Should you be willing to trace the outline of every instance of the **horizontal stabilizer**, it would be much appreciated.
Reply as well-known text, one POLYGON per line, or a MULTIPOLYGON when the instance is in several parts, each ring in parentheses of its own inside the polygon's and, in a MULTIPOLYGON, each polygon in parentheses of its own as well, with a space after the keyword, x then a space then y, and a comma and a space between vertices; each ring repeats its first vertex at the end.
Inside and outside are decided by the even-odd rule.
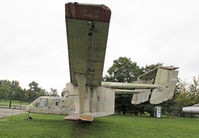
POLYGON ((133 97, 131 103, 134 104, 138 104, 148 101, 150 93, 150 89, 144 89, 139 91, 141 92, 139 93, 137 93, 133 94, 133 97))
MULTIPOLYGON (((176 87, 178 72, 177 68, 172 66, 158 66, 150 71, 138 77, 138 81, 134 84, 136 85, 155 86, 150 88, 143 87, 141 88, 145 90, 143 93, 134 93, 133 96, 132 100, 132 104, 138 104, 142 103, 146 101, 150 98, 150 103, 153 104, 158 104, 172 99, 174 94, 175 87, 176 87), (147 88, 148 90, 147 92, 146 90, 147 88), (151 92, 152 90, 152 94, 151 92)), ((135 89, 135 91, 139 90, 140 89, 135 89)))

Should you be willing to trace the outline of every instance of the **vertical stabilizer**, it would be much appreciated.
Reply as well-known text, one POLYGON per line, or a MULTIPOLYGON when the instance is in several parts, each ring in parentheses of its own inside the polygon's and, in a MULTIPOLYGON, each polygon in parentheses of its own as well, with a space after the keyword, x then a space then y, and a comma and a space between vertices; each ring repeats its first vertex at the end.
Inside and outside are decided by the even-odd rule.
POLYGON ((151 104, 158 104, 172 99, 174 95, 174 91, 176 86, 177 80, 178 72, 175 67, 159 67, 157 73, 154 84, 160 86, 156 89, 153 89, 150 101, 151 104))

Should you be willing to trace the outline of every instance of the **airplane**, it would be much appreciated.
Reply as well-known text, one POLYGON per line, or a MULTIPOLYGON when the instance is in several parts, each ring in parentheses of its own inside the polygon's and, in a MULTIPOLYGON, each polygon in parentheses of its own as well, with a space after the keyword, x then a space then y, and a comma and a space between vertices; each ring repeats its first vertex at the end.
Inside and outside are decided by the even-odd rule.
POLYGON ((182 110, 183 113, 187 113, 198 114, 199 112, 199 104, 196 104, 192 106, 183 107, 182 110))
POLYGON ((114 114, 115 98, 115 94, 133 93, 131 104, 139 104, 149 100, 151 104, 158 104, 169 100, 173 98, 175 86, 176 86, 178 73, 177 67, 169 66, 160 66, 138 77, 138 80, 134 83, 105 82, 102 82, 102 76, 107 42, 111 11, 107 6, 103 5, 82 4, 76 3, 67 3, 65 6, 66 24, 68 44, 68 48, 70 75, 70 82, 66 84, 66 90, 64 93, 64 97, 40 97, 34 101, 28 106, 27 111, 34 113, 59 114, 68 114, 63 120, 72 120, 93 121, 94 117, 108 116, 109 115, 114 114))

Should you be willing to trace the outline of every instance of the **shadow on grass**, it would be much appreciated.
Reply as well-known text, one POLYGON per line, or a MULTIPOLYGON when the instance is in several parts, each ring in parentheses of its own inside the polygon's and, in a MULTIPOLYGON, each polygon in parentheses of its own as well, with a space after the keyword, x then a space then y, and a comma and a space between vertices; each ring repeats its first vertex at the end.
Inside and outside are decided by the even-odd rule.
POLYGON ((97 133, 95 136, 95 132, 98 131, 99 131, 104 128, 104 126, 107 122, 100 120, 95 120, 92 122, 77 121, 73 121, 72 123, 73 127, 73 137, 75 138, 79 138, 79 137, 83 138, 92 137, 96 137, 97 133))

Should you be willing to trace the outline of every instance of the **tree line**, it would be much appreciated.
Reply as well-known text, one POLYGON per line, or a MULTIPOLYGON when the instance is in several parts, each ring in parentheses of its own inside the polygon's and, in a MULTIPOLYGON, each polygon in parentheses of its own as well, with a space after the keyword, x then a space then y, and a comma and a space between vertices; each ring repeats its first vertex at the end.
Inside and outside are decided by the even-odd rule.
POLYGON ((43 96, 59 96, 57 90, 58 89, 51 88, 51 91, 49 92, 46 90, 41 88, 37 82, 33 81, 28 85, 29 87, 29 89, 23 89, 20 85, 18 81, 14 80, 15 81, 4 80, 0 80, 0 99, 9 100, 17 100, 25 102, 31 102, 38 98, 38 97, 43 96))

